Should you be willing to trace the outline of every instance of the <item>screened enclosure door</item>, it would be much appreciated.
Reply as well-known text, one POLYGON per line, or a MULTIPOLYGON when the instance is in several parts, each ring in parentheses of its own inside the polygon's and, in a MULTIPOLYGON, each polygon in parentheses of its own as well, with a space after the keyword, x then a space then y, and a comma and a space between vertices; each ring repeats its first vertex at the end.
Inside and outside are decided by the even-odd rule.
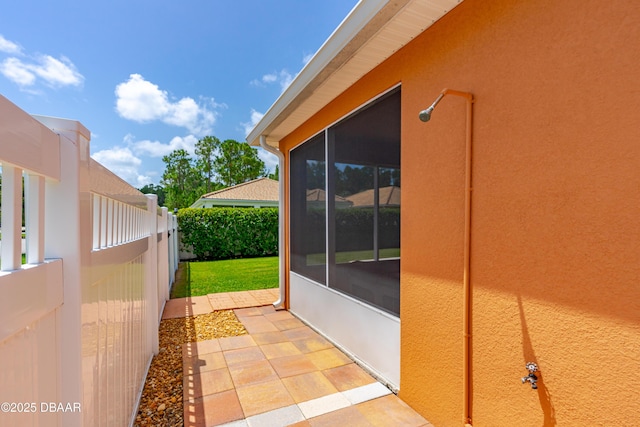
POLYGON ((398 88, 381 96, 290 151, 290 286, 291 310, 393 384, 399 384, 400 238, 401 184, 400 179, 400 92, 398 88))

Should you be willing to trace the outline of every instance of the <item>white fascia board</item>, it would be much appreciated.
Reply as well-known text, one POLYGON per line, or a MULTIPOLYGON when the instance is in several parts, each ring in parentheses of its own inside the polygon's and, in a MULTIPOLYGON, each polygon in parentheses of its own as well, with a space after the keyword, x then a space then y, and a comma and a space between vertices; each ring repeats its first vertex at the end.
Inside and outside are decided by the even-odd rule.
POLYGON ((246 138, 250 145, 258 146, 260 136, 265 135, 268 143, 278 142, 269 139, 269 135, 264 132, 284 110, 289 105, 298 97, 311 81, 318 76, 337 55, 370 21, 390 0, 361 0, 352 10, 298 74, 289 86, 274 103, 255 126, 246 138))

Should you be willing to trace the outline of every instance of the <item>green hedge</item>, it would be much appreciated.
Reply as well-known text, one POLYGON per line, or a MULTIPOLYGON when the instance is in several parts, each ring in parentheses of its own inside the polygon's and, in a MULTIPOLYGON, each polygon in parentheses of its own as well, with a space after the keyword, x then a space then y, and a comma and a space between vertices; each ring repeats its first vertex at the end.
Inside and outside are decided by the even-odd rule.
MULTIPOLYGON (((374 213, 372 208, 350 208, 346 209, 335 209, 335 244, 338 251, 353 251, 364 250, 373 248, 373 239, 374 213)), ((381 248, 400 248, 400 207, 385 207, 378 210, 378 243, 381 248)), ((313 236, 321 236, 325 234, 326 213, 324 209, 311 209, 306 212, 304 227, 313 236)), ((314 239, 303 240, 305 247, 305 253, 319 253, 324 252, 324 240, 314 239)))
POLYGON ((193 253, 199 260, 208 260, 270 256, 278 255, 278 208, 188 208, 179 210, 177 217, 179 231, 181 238, 181 250, 193 253))

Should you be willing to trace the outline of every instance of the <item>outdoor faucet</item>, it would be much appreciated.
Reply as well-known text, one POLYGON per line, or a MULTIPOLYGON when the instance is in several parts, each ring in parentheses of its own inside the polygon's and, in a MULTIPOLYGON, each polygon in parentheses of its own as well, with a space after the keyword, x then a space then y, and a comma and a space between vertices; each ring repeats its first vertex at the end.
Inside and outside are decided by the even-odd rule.
POLYGON ((524 384, 528 382, 531 384, 531 388, 535 390, 536 389, 538 388, 537 384, 538 378, 534 373, 538 370, 537 364, 533 362, 527 362, 525 366, 525 367, 529 372, 530 373, 526 376, 521 378, 522 384, 524 384))

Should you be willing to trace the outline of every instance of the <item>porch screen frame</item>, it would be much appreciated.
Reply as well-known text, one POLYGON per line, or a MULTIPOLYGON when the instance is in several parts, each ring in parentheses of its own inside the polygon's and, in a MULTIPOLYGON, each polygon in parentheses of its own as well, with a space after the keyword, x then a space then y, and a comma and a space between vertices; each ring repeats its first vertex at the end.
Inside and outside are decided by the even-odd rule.
POLYGON ((291 271, 326 287, 372 306, 399 318, 400 304, 399 264, 400 260, 400 126, 401 94, 399 86, 379 96, 296 147, 290 151, 290 196, 291 216, 290 233, 291 271), (315 189, 308 188, 309 165, 313 163, 305 155, 305 151, 311 151, 309 144, 324 145, 324 169, 325 257, 309 253, 310 241, 305 243, 305 234, 312 240, 317 238, 318 224, 312 223, 312 216, 300 217, 305 212, 310 212, 311 203, 317 204, 315 189), (385 255, 381 257, 380 238, 380 189, 382 184, 388 184, 390 192, 396 191, 394 205, 385 207, 393 217, 391 223, 397 225, 397 235, 390 240, 397 243, 397 249, 387 248, 385 255), (325 275, 311 271, 319 265, 310 265, 311 260, 315 261, 324 260, 325 275), (360 188, 343 175, 348 172, 361 176, 360 188), (389 172, 381 183, 381 171, 389 172), (343 228, 337 234, 337 220, 343 228), (339 190, 338 185, 352 188, 339 190), (304 161, 308 169, 303 173, 304 165, 304 161), (371 232, 367 233, 369 220, 371 232))

